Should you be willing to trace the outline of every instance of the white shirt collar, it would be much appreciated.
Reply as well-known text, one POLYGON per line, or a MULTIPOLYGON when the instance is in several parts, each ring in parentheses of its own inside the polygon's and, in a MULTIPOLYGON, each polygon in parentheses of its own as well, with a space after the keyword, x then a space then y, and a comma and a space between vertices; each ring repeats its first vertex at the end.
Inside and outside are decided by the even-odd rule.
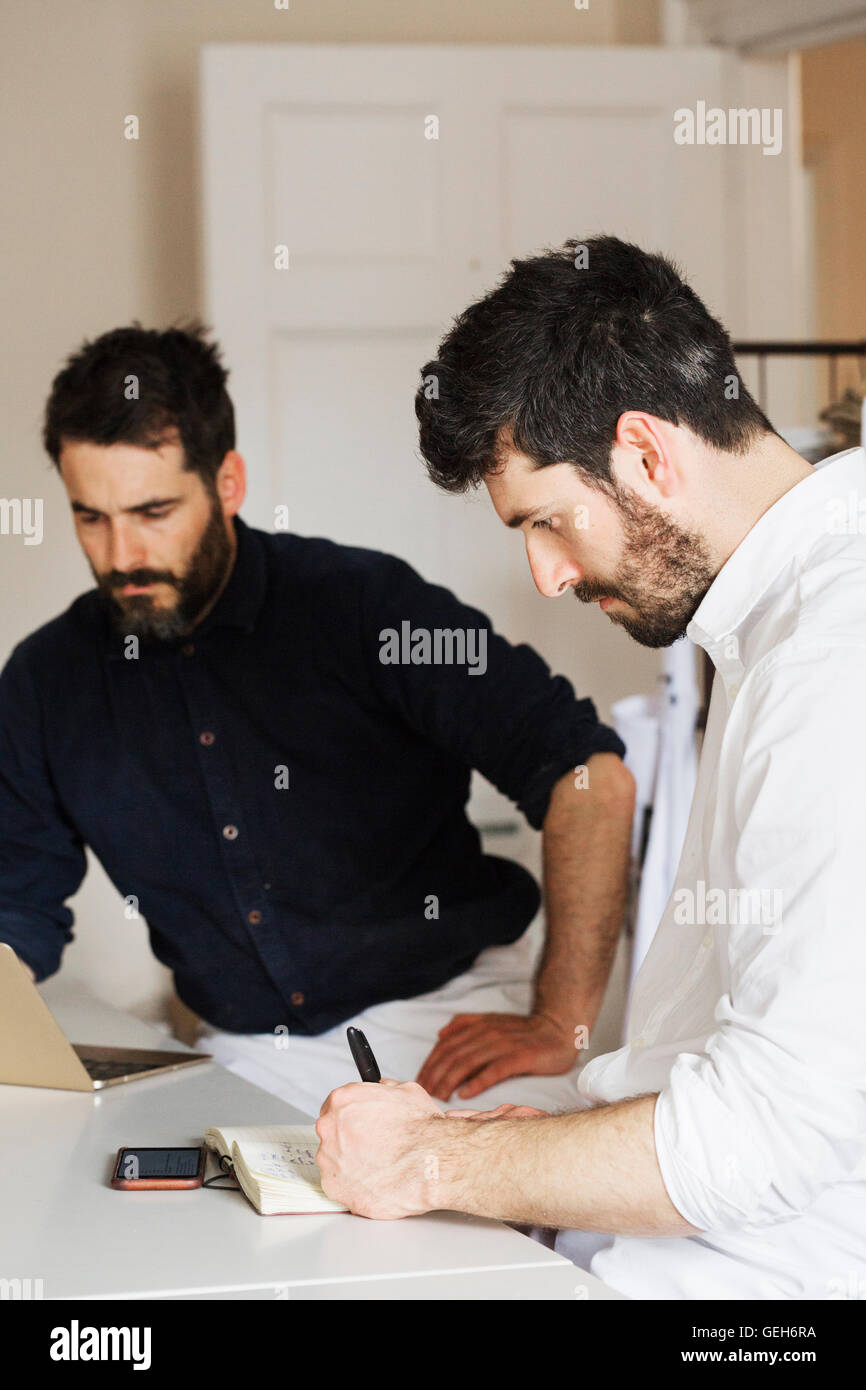
POLYGON ((809 550, 816 540, 828 534, 828 502, 864 485, 864 448, 852 448, 832 456, 817 466, 812 474, 799 482, 773 504, 757 521, 721 569, 704 597, 687 629, 688 638, 706 650, 717 665, 726 640, 741 627, 785 565, 809 550))

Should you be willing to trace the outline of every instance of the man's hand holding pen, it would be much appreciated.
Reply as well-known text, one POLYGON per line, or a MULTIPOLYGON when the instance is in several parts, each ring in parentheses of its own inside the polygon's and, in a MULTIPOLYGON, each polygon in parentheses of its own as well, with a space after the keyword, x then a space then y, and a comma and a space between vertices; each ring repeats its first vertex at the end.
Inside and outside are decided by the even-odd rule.
POLYGON ((316 1127, 321 1143, 317 1158, 322 1185, 327 1195, 344 1203, 354 1213, 377 1219, 395 1219, 436 1209, 437 1205, 434 1189, 439 1160, 431 1161, 445 1117, 431 1097, 416 1083, 384 1079, 377 1085, 350 1083, 330 1093, 323 1106, 316 1127))
MULTIPOLYGON (((463 1122, 482 1122, 542 1116, 546 1112, 525 1106, 502 1105, 491 1111, 449 1111, 446 1115, 418 1083, 382 1078, 378 1084, 352 1082, 329 1093, 315 1127, 321 1143, 316 1157, 325 1194, 349 1207, 352 1212, 374 1219, 395 1219, 439 1209, 453 1209, 459 1198, 459 1153, 465 1133, 463 1122)), ((379 1070, 365 1036, 351 1028, 348 1041, 360 1073, 372 1078, 379 1070)))

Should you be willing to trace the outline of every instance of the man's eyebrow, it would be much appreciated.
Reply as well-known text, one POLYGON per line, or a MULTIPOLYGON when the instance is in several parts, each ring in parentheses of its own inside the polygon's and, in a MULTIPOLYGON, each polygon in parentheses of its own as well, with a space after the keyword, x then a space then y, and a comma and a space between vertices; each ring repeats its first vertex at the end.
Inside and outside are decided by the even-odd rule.
POLYGON ((525 522, 534 518, 547 509, 545 506, 539 506, 527 512, 513 515, 505 524, 512 529, 519 529, 525 522))
MULTIPOLYGON (((176 503, 182 501, 182 497, 172 497, 160 498, 156 497, 122 510, 124 514, 137 514, 151 509, 176 503)), ((101 514, 98 509, 87 505, 75 499, 71 504, 71 508, 75 512, 97 515, 101 514)))

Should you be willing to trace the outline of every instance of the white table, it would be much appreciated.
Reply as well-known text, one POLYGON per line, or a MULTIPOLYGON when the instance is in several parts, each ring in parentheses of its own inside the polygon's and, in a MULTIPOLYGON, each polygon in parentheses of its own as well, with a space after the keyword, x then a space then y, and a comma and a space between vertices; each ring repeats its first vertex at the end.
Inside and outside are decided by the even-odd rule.
MULTIPOLYGON (((123 1145, 198 1145, 207 1126, 309 1122, 311 1118, 210 1061, 189 1069, 86 1094, 0 1085, 0 1249, 3 1278, 42 1278, 45 1298, 284 1298, 293 1299, 542 1298, 579 1300, 622 1297, 560 1256, 501 1223, 453 1213, 437 1213, 395 1222, 376 1222, 344 1214, 262 1218, 239 1191, 205 1190, 130 1193, 112 1190, 108 1184, 115 1152, 123 1145)), ((181 1044, 134 1018, 66 987, 56 978, 43 987, 43 995, 71 1041, 180 1049, 181 1044)))

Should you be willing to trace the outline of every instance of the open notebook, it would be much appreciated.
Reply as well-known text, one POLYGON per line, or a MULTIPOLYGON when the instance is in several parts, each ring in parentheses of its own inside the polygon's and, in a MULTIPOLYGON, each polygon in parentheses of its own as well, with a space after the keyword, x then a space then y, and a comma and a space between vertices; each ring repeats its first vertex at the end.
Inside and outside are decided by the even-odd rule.
POLYGON ((263 1126, 206 1129, 205 1144, 230 1160, 234 1174, 247 1198, 261 1214, 308 1214, 324 1212, 346 1212, 347 1208, 327 1197, 322 1190, 316 1159, 319 1142, 314 1126, 263 1126))

